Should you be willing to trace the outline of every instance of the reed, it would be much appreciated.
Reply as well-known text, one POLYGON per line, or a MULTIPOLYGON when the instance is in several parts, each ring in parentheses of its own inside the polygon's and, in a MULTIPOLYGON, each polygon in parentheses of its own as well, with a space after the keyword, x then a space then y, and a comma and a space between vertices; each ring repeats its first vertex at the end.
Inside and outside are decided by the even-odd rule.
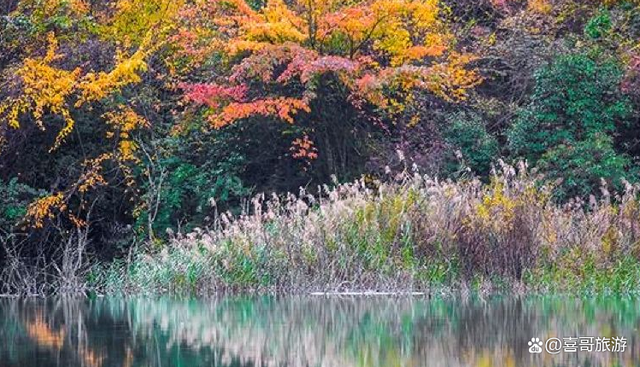
POLYGON ((160 249, 140 251, 131 261, 115 263, 94 272, 94 286, 102 292, 149 293, 208 293, 225 291, 278 292, 296 293, 350 291, 407 292, 448 292, 460 290, 538 292, 634 292, 639 289, 640 269, 640 214, 639 187, 628 184, 623 194, 610 194, 603 185, 601 197, 560 204, 553 201, 552 187, 545 185, 522 164, 517 168, 502 163, 487 183, 475 178, 447 182, 406 170, 388 182, 368 184, 363 181, 321 187, 317 196, 302 190, 296 195, 255 197, 240 215, 218 214, 211 227, 173 236, 169 244, 160 249))

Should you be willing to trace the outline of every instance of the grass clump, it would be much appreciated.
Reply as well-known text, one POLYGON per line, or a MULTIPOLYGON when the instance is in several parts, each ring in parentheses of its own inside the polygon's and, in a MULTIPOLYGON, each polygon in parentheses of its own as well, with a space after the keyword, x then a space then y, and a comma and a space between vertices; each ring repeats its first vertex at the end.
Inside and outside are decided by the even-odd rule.
POLYGON ((431 291, 440 289, 509 290, 541 292, 620 293, 637 291, 640 272, 640 204, 637 187, 628 184, 622 195, 611 195, 604 189, 601 199, 591 197, 589 201, 574 200, 564 205, 554 202, 551 188, 527 172, 527 168, 502 165, 486 184, 475 178, 451 182, 407 172, 386 183, 378 183, 374 188, 362 181, 320 188, 321 195, 311 195, 303 190, 297 195, 255 197, 248 209, 238 216, 224 213, 216 217, 211 227, 177 235, 161 250, 139 252, 130 262, 114 264, 97 272, 95 285, 105 292, 152 293, 208 293, 222 291, 286 292, 299 293, 314 291, 431 291))

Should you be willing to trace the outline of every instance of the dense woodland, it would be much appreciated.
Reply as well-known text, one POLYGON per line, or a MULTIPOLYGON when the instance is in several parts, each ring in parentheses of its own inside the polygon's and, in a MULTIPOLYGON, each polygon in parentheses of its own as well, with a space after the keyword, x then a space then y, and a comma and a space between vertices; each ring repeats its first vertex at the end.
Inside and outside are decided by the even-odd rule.
MULTIPOLYGON (((313 207, 313 197, 355 180, 370 191, 418 171, 442 182, 481 182, 495 192, 502 179, 495 175, 507 165, 525 166, 532 178, 531 191, 544 186, 546 204, 594 214, 604 197, 614 212, 640 179, 640 7, 636 1, 591 0, 0 0, 0 246, 1 293, 26 288, 29 293, 41 293, 46 279, 66 279, 57 285, 72 288, 94 272, 91 264, 130 260, 137 252, 162 253, 175 238, 217 226, 219 222, 269 206, 267 198, 303 191, 299 201, 313 207)), ((520 279, 523 275, 519 266, 505 266, 506 273, 520 279)), ((469 264, 460 271, 474 273, 477 267, 469 264)), ((624 249, 625 254, 635 254, 636 247, 624 249)), ((458 251, 458 261, 469 254, 458 251)), ((481 268, 495 266, 483 260, 481 268)), ((482 201, 482 194, 468 195, 482 201)), ((519 264, 531 258, 517 257, 519 264)))

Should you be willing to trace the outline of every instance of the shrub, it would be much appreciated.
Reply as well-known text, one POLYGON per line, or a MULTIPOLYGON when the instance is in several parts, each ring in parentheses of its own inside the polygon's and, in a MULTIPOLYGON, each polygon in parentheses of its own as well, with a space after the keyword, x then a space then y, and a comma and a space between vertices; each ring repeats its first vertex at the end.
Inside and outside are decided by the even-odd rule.
POLYGON ((540 161, 540 167, 546 173, 548 178, 562 181, 562 185, 556 189, 556 197, 565 198, 578 196, 587 198, 594 190, 602 185, 601 178, 606 178, 608 182, 619 188, 624 178, 634 174, 630 168, 630 163, 626 156, 616 153, 611 137, 604 135, 598 135, 588 140, 577 142, 573 145, 562 144, 544 154, 540 161))
POLYGON ((603 11, 599 12, 593 17, 589 20, 585 27, 585 34, 589 37, 593 39, 597 39, 603 37, 612 27, 612 22, 611 17, 608 11, 603 11))
MULTIPOLYGON (((14 178, 6 183, 0 180, 0 229, 8 231, 16 225, 18 221, 22 219, 27 212, 27 208, 30 202, 42 193, 26 185, 19 183, 17 178, 14 178)), ((0 230, 0 237, 3 233, 0 230)))
POLYGON ((619 65, 612 61, 596 61, 584 55, 578 54, 558 57, 554 62, 538 71, 535 76, 536 86, 529 105, 521 110, 517 120, 508 132, 509 146, 515 155, 528 159, 531 163, 545 168, 549 178, 564 177, 564 182, 561 186, 562 198, 597 192, 601 176, 619 189, 624 170, 629 167, 627 158, 613 149, 613 138, 618 130, 630 115, 632 108, 628 99, 618 90, 623 74, 619 65))
POLYGON ((499 156, 499 148, 497 140, 487 130, 484 122, 480 116, 474 114, 458 113, 450 117, 444 133, 445 140, 452 148, 449 152, 449 158, 448 171, 455 171, 460 169, 458 162, 459 160, 451 156, 453 152, 459 152, 465 164, 473 170, 476 174, 485 175, 489 173, 493 160, 499 156))

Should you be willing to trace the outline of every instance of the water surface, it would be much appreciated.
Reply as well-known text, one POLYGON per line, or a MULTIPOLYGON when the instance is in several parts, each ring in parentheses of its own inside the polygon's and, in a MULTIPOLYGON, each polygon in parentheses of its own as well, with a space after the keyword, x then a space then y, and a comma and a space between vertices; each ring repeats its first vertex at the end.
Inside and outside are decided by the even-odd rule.
POLYGON ((494 298, 480 300, 374 297, 365 298, 285 297, 223 297, 204 299, 138 298, 0 300, 0 366, 7 367, 82 367, 257 366, 374 366, 640 366, 640 342, 638 336, 640 321, 640 301, 632 298, 581 299, 556 297, 494 298), (623 353, 604 352, 550 353, 530 354, 528 343, 533 336, 545 340, 551 337, 625 337, 628 343, 623 353))

